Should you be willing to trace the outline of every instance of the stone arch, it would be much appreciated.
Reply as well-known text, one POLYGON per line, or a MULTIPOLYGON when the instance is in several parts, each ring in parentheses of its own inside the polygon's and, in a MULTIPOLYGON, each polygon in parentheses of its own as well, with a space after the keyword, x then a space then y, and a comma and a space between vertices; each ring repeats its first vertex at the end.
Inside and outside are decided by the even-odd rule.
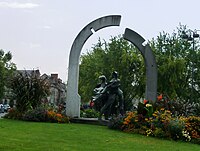
POLYGON ((121 20, 121 16, 119 15, 111 15, 103 17, 102 17, 93 21, 84 27, 79 33, 75 39, 72 45, 70 52, 69 60, 68 77, 66 103, 66 114, 71 117, 79 117, 80 115, 80 96, 78 93, 78 88, 79 68, 79 60, 81 51, 83 46, 89 37, 93 34, 92 30, 97 31, 103 28, 111 26, 119 26, 121 20))
POLYGON ((143 57, 145 62, 146 72, 146 81, 145 98, 148 100, 154 101, 155 103, 157 96, 157 67, 155 58, 153 52, 148 44, 144 45, 145 40, 144 38, 134 31, 130 29, 126 28, 125 31, 124 35, 124 39, 128 40, 129 41, 136 46, 141 53, 143 57))
MULTIPOLYGON (((67 91, 66 110, 66 114, 71 117, 79 117, 80 115, 80 96, 78 93, 78 89, 79 67, 79 60, 81 51, 83 46, 89 37, 93 34, 92 30, 97 31, 103 28, 111 26, 119 26, 121 20, 121 16, 119 15, 109 15, 111 16, 106 16, 95 20, 90 23, 83 28, 77 36, 74 41, 71 48, 70 52, 69 61, 68 76, 67 91)), ((148 44, 144 45, 145 39, 137 33, 136 32, 131 30, 131 29, 126 28, 124 35, 124 38, 134 44, 139 50, 144 58, 146 70, 146 77, 147 83, 146 81, 145 98, 148 100, 154 101, 156 100, 157 92, 157 67, 155 58, 151 49, 149 45, 148 44)))

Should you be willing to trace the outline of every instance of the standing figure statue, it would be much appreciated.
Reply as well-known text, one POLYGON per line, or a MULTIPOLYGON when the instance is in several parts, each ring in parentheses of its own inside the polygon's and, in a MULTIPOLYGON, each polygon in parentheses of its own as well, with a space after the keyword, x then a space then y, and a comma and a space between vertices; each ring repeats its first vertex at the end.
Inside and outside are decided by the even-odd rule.
MULTIPOLYGON (((116 106, 119 106, 119 111, 122 116, 124 112, 124 99, 122 90, 120 88, 120 81, 118 78, 118 74, 115 70, 112 74, 112 78, 110 82, 106 83, 106 80, 105 82, 103 86, 104 87, 99 87, 95 97, 93 97, 94 99, 95 104, 98 104, 100 108, 98 108, 98 111, 100 111, 100 116, 99 118, 101 121, 103 113, 107 121, 108 117, 116 112, 116 106)), ((95 92, 96 90, 97 86, 94 90, 95 92)))

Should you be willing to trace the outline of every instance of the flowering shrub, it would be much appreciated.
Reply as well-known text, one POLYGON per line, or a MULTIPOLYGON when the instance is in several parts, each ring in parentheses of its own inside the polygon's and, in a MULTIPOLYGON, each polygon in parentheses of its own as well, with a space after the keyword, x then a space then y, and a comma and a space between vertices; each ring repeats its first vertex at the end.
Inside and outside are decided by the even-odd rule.
POLYGON ((26 121, 43 122, 48 122, 65 123, 69 123, 69 118, 66 116, 56 112, 52 110, 46 110, 46 109, 42 107, 38 107, 38 108, 30 110, 29 110, 24 113, 23 114, 16 109, 11 109, 8 114, 5 115, 5 118, 16 119, 24 120, 26 121))
POLYGON ((192 102, 192 104, 189 100, 185 100, 177 99, 176 100, 170 101, 171 107, 172 112, 176 115, 179 116, 200 116, 200 104, 198 103, 192 102))
POLYGON ((154 109, 157 110, 161 110, 159 109, 163 108, 167 110, 170 110, 172 112, 173 109, 172 102, 169 98, 168 95, 164 94, 161 93, 161 94, 157 96, 157 99, 155 103, 154 104, 154 109))
POLYGON ((119 129, 125 132, 137 133, 142 134, 148 136, 152 136, 162 138, 168 138, 178 140, 190 141, 194 143, 200 144, 200 116, 199 118, 200 105, 197 103, 184 103, 183 101, 181 106, 179 101, 171 101, 167 95, 160 94, 157 98, 157 101, 151 105, 151 101, 145 100, 143 102, 139 102, 137 107, 137 111, 127 112, 123 117, 119 118, 115 118, 114 123, 113 120, 108 128, 119 129), (194 116, 188 116, 192 114, 194 116))
POLYGON ((144 120, 148 118, 146 118, 141 114, 137 114, 137 112, 127 112, 127 113, 123 121, 121 128, 124 132, 130 132, 142 134, 146 134, 146 130, 148 129, 148 125, 147 121, 144 120))
POLYGON ((11 119, 15 119, 19 120, 22 119, 22 115, 24 115, 15 108, 11 108, 8 112, 4 117, 5 118, 11 119))
POLYGON ((133 130, 135 127, 136 129, 136 124, 138 121, 138 117, 136 112, 129 112, 126 114, 126 118, 125 116, 122 127, 123 131, 125 131, 129 132, 133 130))
POLYGON ((189 131, 188 133, 185 129, 185 132, 183 129, 182 134, 183 139, 185 139, 185 141, 191 141, 191 137, 189 133, 189 131))
POLYGON ((69 118, 59 113, 57 113, 52 110, 48 111, 47 112, 48 121, 52 122, 63 123, 68 123, 69 122, 69 118))
POLYGON ((143 103, 139 102, 137 108, 137 112, 138 114, 142 114, 144 117, 147 113, 147 109, 146 111, 145 107, 148 102, 147 102, 145 99, 143 103))
POLYGON ((158 111, 155 111, 152 115, 152 120, 150 120, 151 125, 152 129, 159 128, 160 128, 165 131, 167 127, 168 126, 171 119, 172 119, 171 112, 168 110, 164 110, 166 109, 162 108, 158 111))
POLYGON ((196 102, 191 102, 188 100, 183 100, 179 98, 178 98, 175 100, 170 99, 167 94, 161 94, 157 96, 157 99, 154 105, 154 109, 157 110, 161 109, 162 108, 166 108, 164 109, 169 110, 171 111, 173 115, 180 116, 200 116, 200 103, 196 102))
POLYGON ((144 107, 147 111, 147 114, 145 114, 149 117, 151 117, 153 113, 153 108, 152 104, 148 104, 150 103, 144 105, 146 106, 144 107))
POLYGON ((117 129, 121 130, 125 132, 137 133, 142 134, 148 136, 152 136, 162 138, 170 138, 175 140, 180 139, 178 140, 191 141, 200 144, 200 117, 191 116, 189 117, 173 117, 171 112, 168 110, 163 109, 165 108, 161 108, 161 109, 154 112, 153 112, 152 116, 148 116, 148 114, 147 113, 145 117, 143 114, 138 114, 138 112, 137 111, 133 112, 127 112, 124 117, 116 118, 112 122, 111 126, 108 127, 110 128, 117 129))
POLYGON ((148 100, 144 100, 143 103, 141 102, 138 103, 137 112, 138 114, 142 114, 144 116, 148 116, 148 117, 152 116, 153 112, 153 106, 148 100))
POLYGON ((159 94, 161 95, 157 96, 157 100, 160 101, 163 99, 163 94, 159 94))
POLYGON ((153 136, 153 130, 152 129, 148 129, 147 131, 146 129, 146 135, 149 136, 153 136))
POLYGON ((192 138, 196 139, 200 139, 200 117, 190 116, 185 118, 181 118, 185 123, 185 129, 189 134, 191 137, 192 138))

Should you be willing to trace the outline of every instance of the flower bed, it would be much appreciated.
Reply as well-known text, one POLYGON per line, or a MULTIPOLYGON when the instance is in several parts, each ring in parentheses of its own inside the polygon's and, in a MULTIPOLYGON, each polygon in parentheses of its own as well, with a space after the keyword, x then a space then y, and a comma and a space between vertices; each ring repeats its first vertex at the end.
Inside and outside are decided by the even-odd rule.
POLYGON ((110 121, 109 128, 122 130, 122 131, 130 133, 135 133, 144 134, 142 135, 157 137, 162 138, 166 138, 176 140, 189 141, 200 144, 200 117, 194 116, 185 117, 183 116, 175 116, 170 112, 172 111, 166 110, 165 108, 155 109, 154 113, 153 111, 150 104, 149 106, 149 102, 145 102, 143 105, 143 112, 142 110, 141 104, 138 111, 127 112, 123 117, 113 117, 110 121))
POLYGON ((62 123, 69 123, 69 118, 66 116, 62 114, 58 113, 55 111, 50 109, 46 109, 42 107, 40 107, 35 109, 29 110, 23 114, 21 113, 16 109, 11 109, 5 116, 5 118, 14 119, 22 120, 27 121, 41 122, 45 122, 62 123))

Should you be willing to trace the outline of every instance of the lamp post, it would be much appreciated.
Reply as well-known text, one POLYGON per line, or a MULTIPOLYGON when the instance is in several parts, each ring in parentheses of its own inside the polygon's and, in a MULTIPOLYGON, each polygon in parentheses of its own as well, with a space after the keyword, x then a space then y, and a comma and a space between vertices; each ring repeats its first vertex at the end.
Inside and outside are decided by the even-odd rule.
MULTIPOLYGON (((184 31, 182 37, 182 38, 188 40, 186 41, 191 41, 192 43, 192 58, 193 60, 195 49, 195 38, 199 38, 199 33, 198 35, 197 31, 200 31, 195 29, 194 31, 192 30, 188 30, 188 34, 187 35, 184 31)), ((192 101, 193 97, 194 89, 194 63, 192 60, 192 65, 191 80, 191 88, 192 86, 191 91, 191 96, 190 96, 192 101)))

